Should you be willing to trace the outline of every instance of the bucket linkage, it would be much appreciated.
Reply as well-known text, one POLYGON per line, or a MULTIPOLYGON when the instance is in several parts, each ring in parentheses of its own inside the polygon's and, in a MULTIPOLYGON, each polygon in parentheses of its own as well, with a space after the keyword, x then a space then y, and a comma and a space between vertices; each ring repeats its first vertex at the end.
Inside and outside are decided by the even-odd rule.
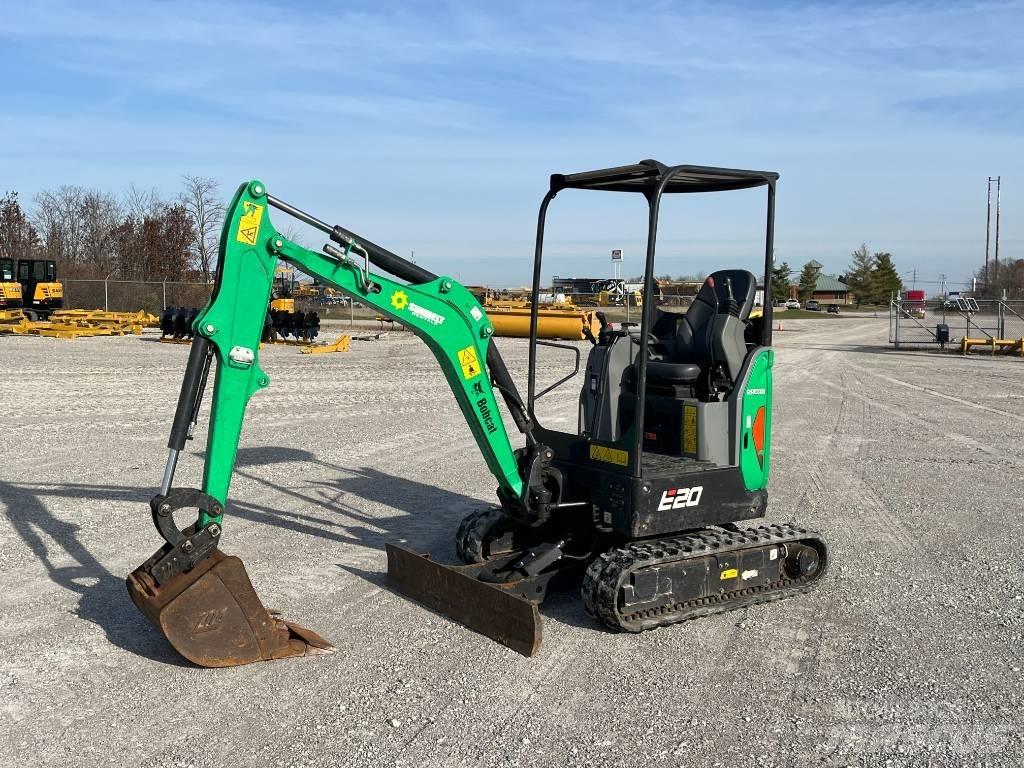
POLYGON ((166 543, 126 578, 128 592, 135 605, 183 657, 202 667, 230 667, 259 661, 329 653, 335 649, 328 641, 308 628, 274 617, 259 600, 241 560, 218 549, 224 504, 201 490, 171 487, 179 453, 192 436, 213 356, 208 339, 197 336, 192 346, 169 442, 169 456, 160 491, 150 502, 154 525, 166 543), (197 522, 181 531, 175 523, 174 512, 181 510, 198 510, 197 522))

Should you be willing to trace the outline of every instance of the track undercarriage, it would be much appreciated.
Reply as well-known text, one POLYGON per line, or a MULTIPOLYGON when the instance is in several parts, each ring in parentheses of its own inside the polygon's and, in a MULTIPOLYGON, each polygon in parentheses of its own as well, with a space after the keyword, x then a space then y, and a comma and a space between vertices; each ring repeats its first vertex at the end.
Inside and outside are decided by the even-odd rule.
POLYGON ((542 642, 537 608, 551 587, 580 586, 586 612, 614 631, 640 632, 692 619, 788 598, 809 590, 828 572, 828 547, 819 533, 789 523, 743 528, 731 524, 684 532, 671 536, 614 544, 611 539, 590 542, 591 552, 572 554, 573 545, 564 538, 552 542, 543 529, 532 529, 509 518, 497 506, 472 513, 463 520, 456 537, 456 549, 466 566, 447 566, 389 545, 389 576, 399 590, 526 655, 534 654, 542 642))

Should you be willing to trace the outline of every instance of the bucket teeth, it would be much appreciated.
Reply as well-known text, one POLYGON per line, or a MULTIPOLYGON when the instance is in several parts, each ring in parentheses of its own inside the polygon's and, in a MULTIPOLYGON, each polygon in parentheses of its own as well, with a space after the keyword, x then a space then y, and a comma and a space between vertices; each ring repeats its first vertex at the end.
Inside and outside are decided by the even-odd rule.
POLYGON ((267 660, 331 653, 335 649, 328 641, 313 631, 294 623, 275 618, 265 608, 256 594, 240 559, 215 550, 192 570, 179 574, 161 585, 153 577, 149 569, 168 551, 165 547, 127 577, 127 587, 133 602, 183 657, 202 667, 229 667, 267 660))

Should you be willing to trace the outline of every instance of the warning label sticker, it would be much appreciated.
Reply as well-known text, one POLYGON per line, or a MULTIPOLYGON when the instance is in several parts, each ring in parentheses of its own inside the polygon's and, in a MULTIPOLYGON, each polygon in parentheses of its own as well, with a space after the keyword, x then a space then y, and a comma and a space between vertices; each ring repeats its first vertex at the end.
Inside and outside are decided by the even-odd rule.
POLYGON ((469 380, 477 376, 481 373, 481 368, 475 348, 470 346, 461 350, 457 353, 462 372, 464 379, 469 380))
POLYGON ((698 434, 697 417, 697 406, 684 405, 683 432, 683 452, 689 454, 697 454, 698 450, 697 445, 698 434))
POLYGON ((237 241, 250 245, 255 245, 258 237, 262 216, 264 206, 248 201, 243 201, 244 213, 240 218, 236 237, 237 241))
POLYGON ((591 459, 614 464, 621 466, 628 466, 629 462, 629 455, 627 451, 595 444, 590 444, 589 455, 591 459))

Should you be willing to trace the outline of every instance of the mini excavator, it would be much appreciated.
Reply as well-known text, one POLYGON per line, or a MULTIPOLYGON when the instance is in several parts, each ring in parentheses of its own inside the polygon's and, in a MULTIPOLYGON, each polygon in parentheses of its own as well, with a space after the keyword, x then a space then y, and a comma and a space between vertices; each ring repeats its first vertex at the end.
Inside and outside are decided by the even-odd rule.
POLYGON ((135 603, 180 654, 198 665, 216 667, 331 652, 332 644, 310 629, 270 614, 257 596, 241 561, 220 549, 228 491, 247 402, 270 382, 259 363, 259 341, 279 259, 404 325, 428 345, 442 370, 488 468, 497 480, 497 503, 467 515, 456 532, 456 549, 464 565, 448 565, 388 543, 388 582, 395 590, 528 656, 541 644, 540 602, 558 584, 580 588, 586 612, 613 630, 636 632, 803 593, 822 579, 829 564, 823 536, 793 523, 746 527, 736 524, 766 515, 770 452, 773 352, 771 303, 752 319, 758 280, 748 270, 719 270, 709 276, 684 314, 665 311, 646 301, 639 324, 601 324, 598 335, 590 334, 574 432, 545 427, 535 410, 536 402, 580 372, 580 347, 537 339, 545 219, 550 202, 565 189, 642 194, 649 206, 644 295, 652 296, 659 205, 663 195, 766 188, 767 204, 763 296, 770 296, 776 173, 645 162, 632 165, 552 177, 539 213, 534 264, 526 399, 522 397, 492 339, 494 329, 476 297, 450 277, 438 276, 339 226, 332 226, 271 195, 259 180, 241 185, 226 212, 214 295, 194 321, 194 338, 171 430, 168 459, 159 491, 150 504, 153 522, 165 544, 126 579, 135 603), (215 369, 203 481, 199 489, 173 485, 178 458, 193 433, 211 369, 215 369), (575 355, 575 372, 544 388, 537 387, 538 348, 559 345, 575 355), (321 231, 330 239, 319 254, 288 240, 270 222, 271 207, 321 231), (499 397, 524 442, 514 449, 498 406, 499 397), (180 530, 173 516, 185 509, 195 522, 180 530))

